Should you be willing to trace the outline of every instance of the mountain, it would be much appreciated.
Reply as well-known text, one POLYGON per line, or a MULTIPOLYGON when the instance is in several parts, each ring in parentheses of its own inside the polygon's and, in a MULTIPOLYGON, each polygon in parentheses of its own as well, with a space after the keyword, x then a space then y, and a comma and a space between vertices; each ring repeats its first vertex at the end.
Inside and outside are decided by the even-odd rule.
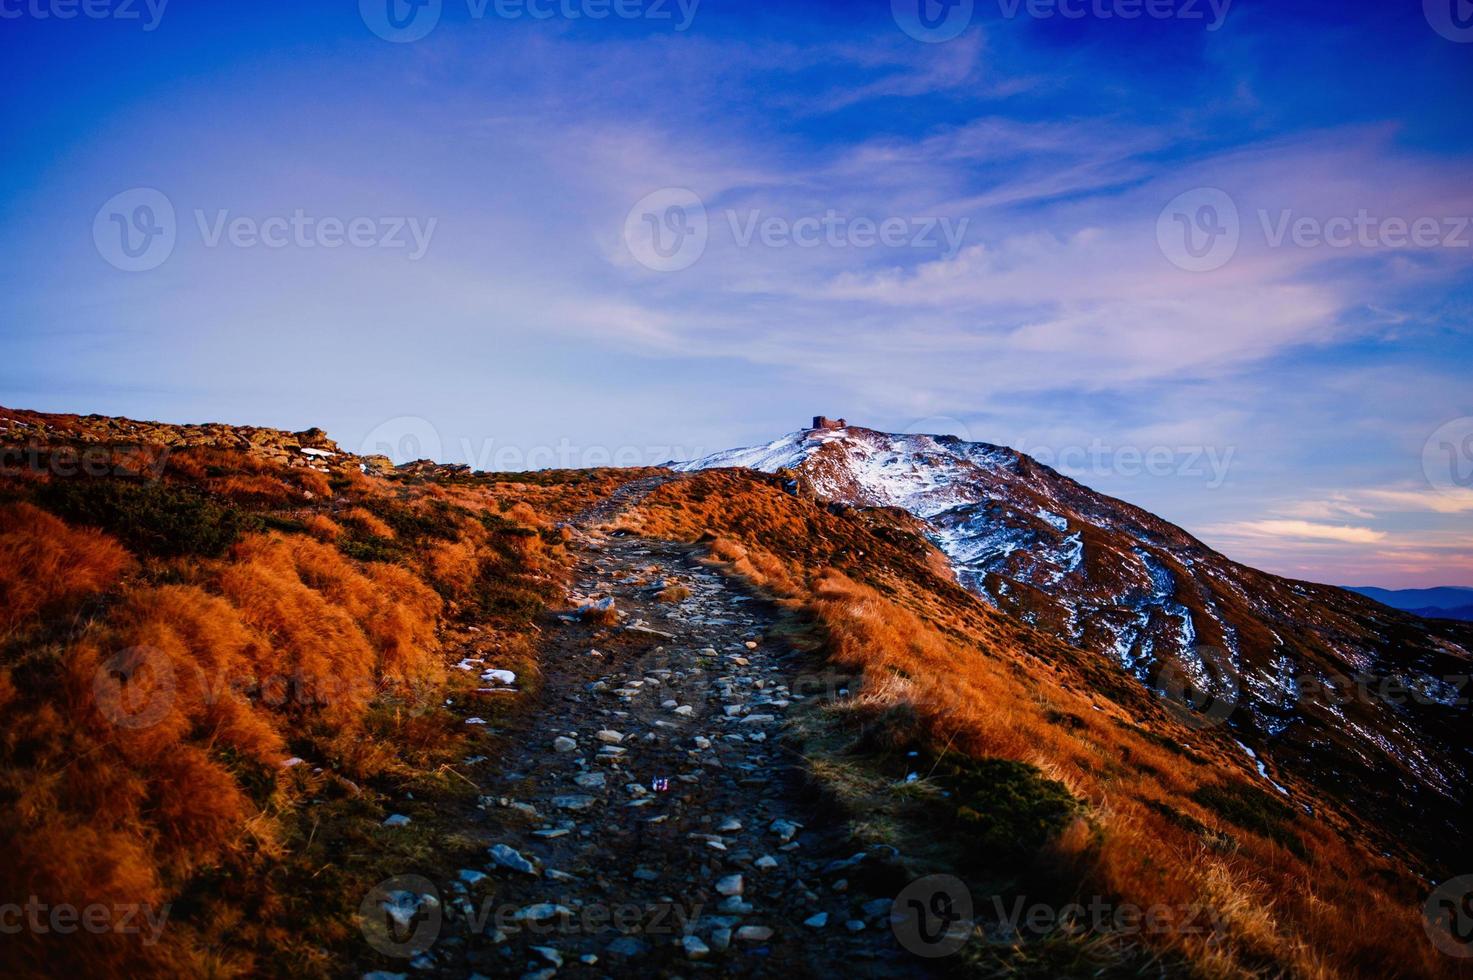
POLYGON ((402 465, 345 451, 324 433, 0 410, 0 792, 9 819, 0 825, 0 903, 29 895, 170 913, 159 936, 113 933, 88 941, 31 930, 0 944, 5 976, 104 975, 507 975, 572 956, 612 975, 825 975, 854 962, 865 976, 1447 976, 1421 912, 1466 870, 1466 704, 1430 672, 1466 668, 1473 627, 1418 619, 1347 592, 1277 579, 1227 561, 1180 530, 1001 448, 830 424, 685 467, 485 474, 424 460, 402 465), (973 916, 951 961, 924 959, 890 911, 938 877, 973 916), (630 928, 586 915, 611 899, 648 917, 630 928), (1150 929, 1133 928, 1110 909, 1167 913, 1150 929))
POLYGON ((1473 621, 1473 604, 1457 607, 1427 607, 1409 610, 1413 614, 1430 619, 1444 619, 1464 621, 1473 621))
POLYGON ((1469 609, 1473 607, 1473 588, 1461 587, 1442 587, 1419 589, 1392 590, 1374 587, 1348 587, 1349 591, 1363 595, 1389 607, 1423 616, 1460 619, 1470 619, 1469 609), (1456 614, 1460 609, 1462 614, 1456 614))
POLYGON ((1466 678, 1473 666, 1473 630, 1458 623, 1424 620, 1348 591, 1274 576, 1229 560, 1182 529, 1128 503, 1100 494, 1013 449, 943 436, 886 433, 821 419, 768 444, 675 464, 682 471, 740 467, 789 475, 795 491, 854 506, 899 508, 924 521, 928 538, 949 559, 956 581, 990 606, 1107 660, 1155 691, 1180 698, 1227 725, 1273 791, 1288 795, 1286 772, 1389 815, 1433 810, 1447 827, 1456 824, 1473 758, 1468 737, 1466 678))

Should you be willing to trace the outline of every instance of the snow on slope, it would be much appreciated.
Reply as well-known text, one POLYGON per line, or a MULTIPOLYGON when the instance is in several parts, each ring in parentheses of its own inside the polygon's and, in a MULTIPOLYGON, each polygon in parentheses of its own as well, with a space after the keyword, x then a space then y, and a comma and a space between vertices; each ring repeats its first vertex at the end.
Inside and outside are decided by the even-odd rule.
POLYGON ((1471 766, 1467 739, 1453 735, 1468 719, 1451 712, 1361 701, 1349 705, 1303 692, 1334 690, 1342 675, 1354 672, 1400 677, 1417 689, 1434 689, 1443 675, 1467 673, 1473 645, 1424 634, 1424 624, 1380 616, 1381 607, 1340 590, 1278 579, 1231 562, 1175 526, 1129 504, 1101 495, 1010 449, 945 436, 890 434, 853 426, 796 431, 768 444, 671 465, 681 471, 738 466, 771 473, 791 469, 821 497, 858 505, 902 508, 929 523, 931 541, 950 559, 959 584, 998 609, 1108 658, 1158 692, 1184 678, 1201 697, 1233 701, 1230 724, 1241 738, 1258 743, 1256 764, 1267 781, 1269 753, 1341 779, 1346 752, 1372 771, 1391 759, 1402 782, 1443 792, 1471 766))

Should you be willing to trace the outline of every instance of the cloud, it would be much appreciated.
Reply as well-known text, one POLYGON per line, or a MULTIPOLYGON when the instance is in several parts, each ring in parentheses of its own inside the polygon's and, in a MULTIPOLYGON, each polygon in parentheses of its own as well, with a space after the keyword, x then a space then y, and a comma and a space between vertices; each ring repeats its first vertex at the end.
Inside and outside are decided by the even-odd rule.
POLYGON ((1294 538, 1303 541, 1326 541, 1353 544, 1371 544, 1384 541, 1388 533, 1365 527, 1322 524, 1290 519, 1266 519, 1215 525, 1204 529, 1204 533, 1229 538, 1294 538))
POLYGON ((1391 510, 1404 512, 1419 511, 1447 514, 1457 514, 1473 512, 1473 489, 1421 490, 1396 490, 1372 489, 1358 492, 1358 497, 1385 505, 1391 510))
POLYGON ((1349 517, 1365 520, 1374 519, 1376 515, 1371 511, 1351 502, 1344 495, 1325 500, 1302 501, 1280 509, 1284 516, 1314 520, 1335 520, 1349 517))

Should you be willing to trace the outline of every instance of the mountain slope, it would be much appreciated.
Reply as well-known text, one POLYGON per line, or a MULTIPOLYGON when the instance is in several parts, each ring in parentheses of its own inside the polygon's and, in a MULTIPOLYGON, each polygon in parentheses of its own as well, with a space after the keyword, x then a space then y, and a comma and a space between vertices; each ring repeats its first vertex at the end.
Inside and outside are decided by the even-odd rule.
POLYGON ((1473 629, 1449 622, 1429 622, 1340 589, 1282 579, 1231 561, 1175 526, 1133 505, 1102 495, 1011 449, 944 436, 897 435, 851 426, 800 430, 766 445, 729 451, 675 466, 688 471, 730 466, 786 473, 822 498, 860 506, 901 508, 926 521, 928 538, 950 559, 958 583, 997 609, 1111 661, 1151 689, 1184 698, 1199 710, 1202 724, 1226 723, 1275 793, 1292 797, 1294 776, 1399 822, 1462 834, 1459 813, 1471 764, 1466 679, 1473 665, 1473 629))

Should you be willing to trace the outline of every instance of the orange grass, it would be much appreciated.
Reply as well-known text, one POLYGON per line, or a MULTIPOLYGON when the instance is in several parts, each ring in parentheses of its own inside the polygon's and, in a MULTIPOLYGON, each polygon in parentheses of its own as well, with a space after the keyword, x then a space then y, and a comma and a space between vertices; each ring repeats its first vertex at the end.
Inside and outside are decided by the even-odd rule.
POLYGON ((1184 730, 1135 684, 1102 687, 1090 655, 1000 616, 956 587, 930 547, 902 518, 883 512, 838 514, 784 492, 778 478, 715 470, 667 485, 650 495, 623 525, 648 535, 705 543, 715 561, 798 608, 821 626, 826 653, 837 666, 863 672, 864 686, 851 710, 873 713, 904 704, 920 716, 932 744, 975 757, 998 757, 1031 763, 1089 804, 1089 830, 1077 825, 1054 842, 1046 859, 1067 872, 1077 896, 1099 895, 1145 908, 1155 905, 1208 909, 1215 927, 1200 935, 1184 927, 1140 938, 1145 944, 1182 957, 1204 976, 1291 975, 1307 977, 1448 975, 1453 964, 1430 946, 1420 925, 1423 884, 1373 850, 1375 843, 1357 835, 1355 819, 1322 800, 1315 820, 1293 811, 1289 829, 1303 844, 1303 858, 1266 837, 1228 822, 1190 798, 1203 785, 1255 786, 1224 734, 1184 730), (1233 844, 1220 849, 1186 824, 1189 820, 1233 844), (1193 752, 1170 751, 1172 745, 1193 744, 1193 752), (1162 804, 1185 819, 1167 819, 1162 804))

